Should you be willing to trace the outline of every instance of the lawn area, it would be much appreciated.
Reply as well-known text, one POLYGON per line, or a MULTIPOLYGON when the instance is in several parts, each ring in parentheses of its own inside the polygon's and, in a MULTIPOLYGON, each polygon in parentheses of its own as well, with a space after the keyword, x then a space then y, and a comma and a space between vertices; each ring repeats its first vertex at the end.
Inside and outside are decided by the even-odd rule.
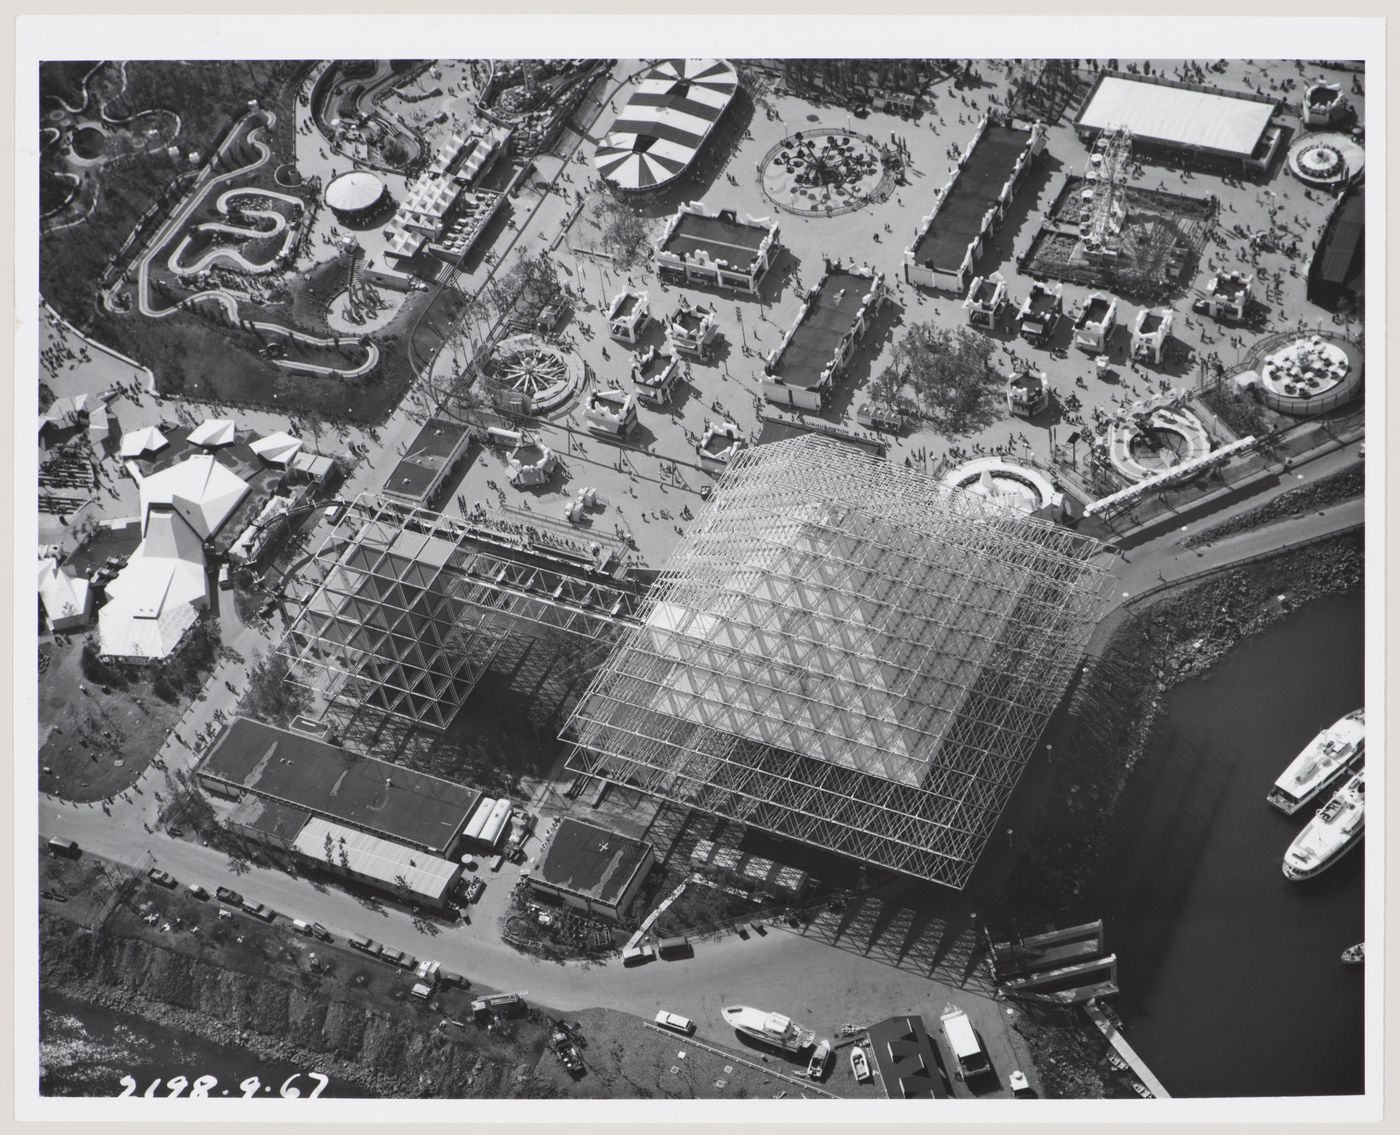
POLYGON ((105 799, 128 789, 144 771, 180 717, 183 706, 169 704, 154 695, 150 678, 130 682, 125 689, 109 686, 109 693, 83 675, 80 662, 83 639, 70 636, 64 644, 43 643, 39 653, 49 659, 39 686, 39 789, 79 803, 105 799))
MULTIPOLYGON (((570 1014, 569 1023, 578 1022, 584 1043, 580 1050, 586 1071, 575 1080, 547 1046, 535 1071, 537 1078, 555 1088, 562 1096, 583 1098, 766 1099, 784 1091, 789 1099, 801 1096, 804 1088, 721 1051, 703 1046, 680 1034, 669 1035, 648 1028, 640 1018, 612 1010, 592 1009, 570 1014)), ((744 1054, 742 1060, 760 1065, 759 1053, 744 1054)))

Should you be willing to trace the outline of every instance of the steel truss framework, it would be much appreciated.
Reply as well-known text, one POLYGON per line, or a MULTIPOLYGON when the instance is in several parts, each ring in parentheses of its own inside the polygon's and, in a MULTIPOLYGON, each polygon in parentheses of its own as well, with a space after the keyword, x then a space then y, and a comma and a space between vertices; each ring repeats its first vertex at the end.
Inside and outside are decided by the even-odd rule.
POLYGON ((1059 700, 1105 596, 1108 578, 1097 541, 989 502, 830 439, 809 436, 741 452, 718 484, 707 511, 671 557, 633 626, 625 631, 575 709, 565 733, 575 741, 569 767, 868 862, 958 888, 964 887, 1051 712, 1059 700))
POLYGON ((620 545, 600 538, 591 545, 541 526, 496 517, 467 521, 362 494, 341 524, 350 535, 333 534, 313 556, 309 572, 320 580, 276 650, 288 661, 288 680, 328 702, 375 708, 416 725, 445 729, 508 636, 523 623, 607 642, 617 627, 634 617, 640 590, 607 569, 620 563, 620 545))

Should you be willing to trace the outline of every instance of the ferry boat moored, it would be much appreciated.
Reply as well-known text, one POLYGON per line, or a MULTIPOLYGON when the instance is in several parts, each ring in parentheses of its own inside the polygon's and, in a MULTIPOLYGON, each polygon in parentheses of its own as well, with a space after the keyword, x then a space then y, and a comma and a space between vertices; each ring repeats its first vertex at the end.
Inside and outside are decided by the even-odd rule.
POLYGON ((1365 742, 1365 708, 1352 712, 1320 732, 1298 755, 1279 778, 1267 796, 1268 803, 1290 816, 1315 799, 1337 781, 1357 767, 1364 758, 1365 742))
POLYGON ((1293 841, 1284 857, 1283 872, 1290 880, 1310 879, 1331 867, 1359 842, 1364 832, 1364 770, 1352 777, 1316 814, 1293 841))

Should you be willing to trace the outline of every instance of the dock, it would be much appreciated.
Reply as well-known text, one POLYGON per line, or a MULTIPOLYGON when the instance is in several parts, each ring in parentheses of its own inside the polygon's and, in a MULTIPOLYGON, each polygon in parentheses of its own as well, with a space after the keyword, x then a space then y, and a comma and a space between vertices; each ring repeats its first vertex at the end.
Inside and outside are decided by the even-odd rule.
POLYGON ((1156 1098, 1163 1099, 1171 1098, 1168 1092, 1118 1030, 1108 1019, 1092 1000, 1083 1004, 1085 1012, 1119 1055, 1134 1073, 1156 1098))

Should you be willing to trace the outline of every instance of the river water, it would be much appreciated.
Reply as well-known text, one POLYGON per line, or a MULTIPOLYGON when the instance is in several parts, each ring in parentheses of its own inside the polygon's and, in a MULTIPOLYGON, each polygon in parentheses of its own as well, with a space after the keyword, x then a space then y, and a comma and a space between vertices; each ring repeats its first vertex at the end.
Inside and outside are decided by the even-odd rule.
POLYGON ((357 1085, 332 1077, 317 1094, 318 1080, 305 1074, 316 1070, 261 1058, 243 1048, 215 1043, 189 1032, 152 1023, 132 1014, 85 1003, 45 990, 40 1007, 41 1094, 54 1096, 113 1097, 123 1095, 123 1076, 135 1082, 134 1095, 143 1096, 154 1081, 161 1081, 155 1095, 163 1098, 173 1093, 167 1082, 181 1075, 192 1085, 201 1076, 216 1078, 207 1093, 215 1098, 291 1098, 294 1091, 302 1098, 366 1097, 372 1094, 357 1085))
POLYGON ((1363 704, 1363 597, 1360 593, 1317 600, 1239 645, 1207 676, 1172 689, 1149 747, 1132 776, 1112 822, 1105 854, 1076 921, 1103 917, 1108 947, 1119 955, 1119 1009, 1128 1039, 1173 1096, 1296 1095, 1350 1094, 1363 1092, 1364 1012, 1362 969, 1340 965, 1339 952, 1364 938, 1364 851, 1359 848, 1311 884, 1298 885, 1282 877, 1280 859, 1313 808, 1289 819, 1266 804, 1263 797, 1294 755, 1324 726, 1363 704))

